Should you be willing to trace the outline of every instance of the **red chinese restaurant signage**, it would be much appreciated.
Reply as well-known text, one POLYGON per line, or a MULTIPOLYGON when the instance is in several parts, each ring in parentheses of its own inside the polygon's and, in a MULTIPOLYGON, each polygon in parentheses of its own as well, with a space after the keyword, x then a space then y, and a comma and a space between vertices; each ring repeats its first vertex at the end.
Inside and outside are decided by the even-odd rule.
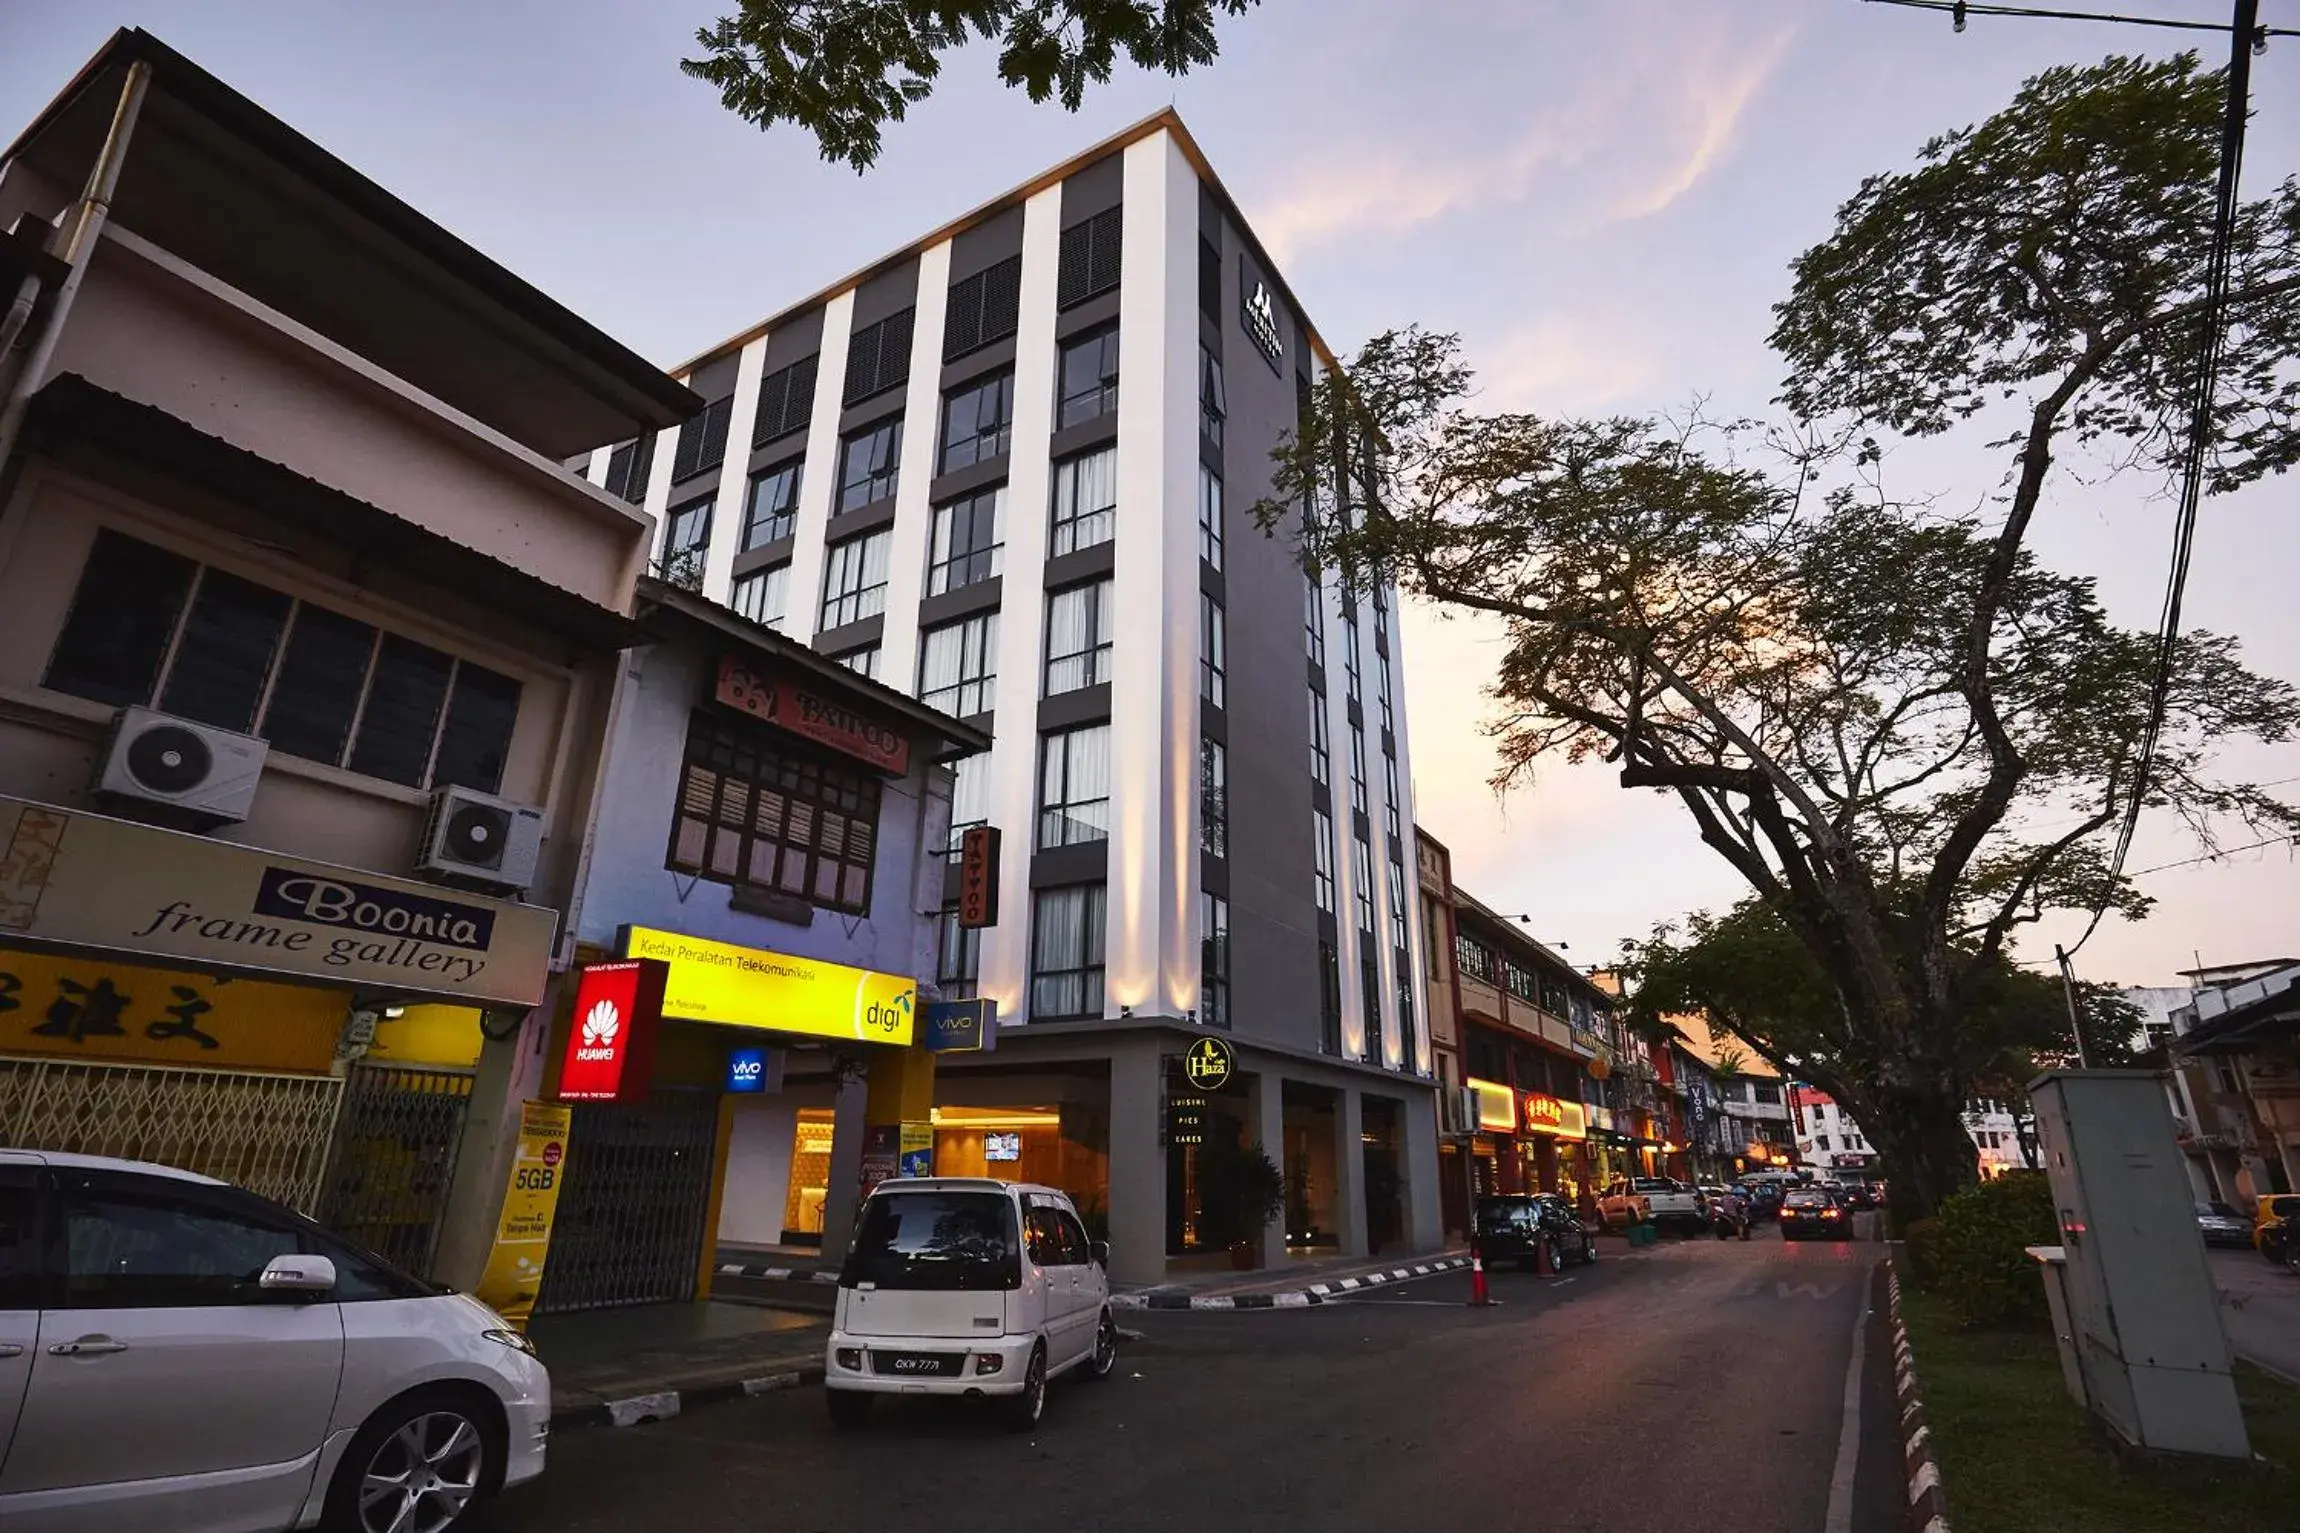
POLYGON ((874 716, 786 680, 761 678, 744 659, 728 653, 720 658, 714 693, 718 702, 861 760, 893 776, 907 772, 910 743, 905 733, 874 716))
POLYGON ((1580 1102, 1568 1102, 1544 1093, 1524 1093, 1521 1100, 1524 1131, 1579 1139, 1586 1135, 1586 1114, 1580 1102))
POLYGON ((580 973, 557 1096, 560 1101, 626 1102, 644 1099, 649 1089, 655 1037, 660 1022, 668 965, 659 959, 633 959, 587 965, 580 973))

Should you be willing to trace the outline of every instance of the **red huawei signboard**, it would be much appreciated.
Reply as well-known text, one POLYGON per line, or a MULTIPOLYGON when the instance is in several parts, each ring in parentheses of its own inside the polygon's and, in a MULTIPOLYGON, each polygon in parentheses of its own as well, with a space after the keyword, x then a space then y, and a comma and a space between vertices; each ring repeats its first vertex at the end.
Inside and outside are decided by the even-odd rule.
POLYGON ((668 966, 661 960, 635 959, 588 965, 581 971, 557 1095, 560 1101, 617 1102, 642 1100, 648 1092, 655 1036, 660 1020, 668 966))

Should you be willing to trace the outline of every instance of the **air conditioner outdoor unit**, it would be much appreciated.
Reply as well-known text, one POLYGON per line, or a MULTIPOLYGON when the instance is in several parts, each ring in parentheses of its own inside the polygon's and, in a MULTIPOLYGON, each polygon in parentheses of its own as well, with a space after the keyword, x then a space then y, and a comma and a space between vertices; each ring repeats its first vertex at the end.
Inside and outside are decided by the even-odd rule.
POLYGON ((246 820, 269 752, 264 740, 136 706, 121 708, 113 720, 95 784, 97 794, 115 803, 158 805, 204 828, 246 820))
POLYGON ((1470 1135, 1478 1131, 1478 1095, 1472 1087, 1442 1087, 1439 1096, 1441 1124, 1441 1133, 1448 1135, 1470 1135))
POLYGON ((443 880, 509 891, 523 891, 533 883, 542 835, 541 810, 457 786, 435 791, 416 871, 443 880))

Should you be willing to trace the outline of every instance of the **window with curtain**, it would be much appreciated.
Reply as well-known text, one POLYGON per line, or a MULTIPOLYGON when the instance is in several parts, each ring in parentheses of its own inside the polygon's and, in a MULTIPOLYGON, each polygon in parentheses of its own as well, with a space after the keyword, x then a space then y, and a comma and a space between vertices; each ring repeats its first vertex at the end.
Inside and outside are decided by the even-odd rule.
POLYGON ((876 643, 840 653, 832 657, 835 662, 860 675, 873 679, 878 678, 881 650, 881 646, 876 643))
POLYGON ((1079 425, 1117 411, 1119 384, 1119 333, 1115 326, 1064 342, 1058 362, 1058 429, 1079 425))
POLYGON ((827 909, 868 915, 881 790, 879 779, 865 770, 853 770, 803 751, 766 727, 698 712, 691 719, 667 866, 716 882, 747 886, 799 898, 827 909))
POLYGON ((1386 660, 1377 664, 1375 671, 1377 698, 1381 728, 1395 736, 1395 727, 1389 668, 1386 660))
POLYGON ((1116 448, 1111 446, 1054 465, 1053 511, 1051 555, 1059 556, 1111 541, 1115 530, 1116 482, 1116 448))
POLYGON ((1322 585, 1314 573, 1305 569, 1304 600, 1304 618, 1307 652, 1312 664, 1322 669, 1326 660, 1323 621, 1322 585))
POLYGON ((1223 485, 1219 475, 1210 467, 1201 462, 1199 469, 1198 512, 1200 557, 1215 570, 1223 569, 1224 545, 1223 520, 1223 485))
POLYGON ((1353 837, 1353 866, 1356 913, 1360 932, 1370 937, 1375 929, 1375 913, 1370 848, 1363 837, 1353 837))
POLYGON ((1043 849, 1107 840, 1109 825, 1110 770, 1110 727, 1106 724, 1095 724, 1045 735, 1041 743, 1039 848, 1043 849))
POLYGON ((981 930, 961 927, 957 905, 944 906, 937 918, 936 984, 944 999, 968 999, 973 997, 979 979, 981 930))
POLYGON ((802 462, 795 459, 760 472, 750 480, 742 548, 745 552, 791 536, 794 530, 802 462))
POLYGON ((897 416, 852 433, 843 440, 839 503, 840 511, 851 511, 895 496, 903 426, 902 418, 897 416))
POLYGON ((1348 729, 1351 800, 1353 810, 1361 814, 1369 812, 1364 736, 1363 730, 1353 723, 1348 729))
POLYGON ((1098 1018, 1103 1012, 1106 889, 1102 883, 1041 889, 1034 894, 1032 946, 1031 1014, 1034 1019, 1098 1018))
POLYGON ((1374 616, 1374 631, 1378 637, 1386 640, 1388 636, 1388 614, 1387 599, 1378 578, 1370 591, 1369 600, 1374 616))
POLYGON ((1393 949, 1406 952, 1410 946, 1410 932, 1406 907, 1405 885, 1401 861, 1393 857, 1388 862, 1391 912, 1391 937, 1393 949))
POLYGON ((1201 844, 1203 853, 1218 857, 1227 857, 1226 778, 1226 748, 1222 742, 1207 738, 1201 738, 1201 844))
POLYGON ((1310 758, 1311 775, 1315 783, 1330 786, 1330 737, 1325 695, 1314 687, 1308 689, 1311 751, 1310 758))
POLYGON ((1002 484, 932 508, 928 596, 939 595, 985 581, 1001 573, 1000 527, 1005 488, 1002 484))
POLYGON ((790 563, 784 562, 745 575, 735 580, 730 592, 730 605, 739 615, 768 627, 779 629, 787 616, 790 563))
POLYGON ((824 590, 820 628, 828 631, 884 612, 891 545, 891 529, 884 529, 830 545, 827 550, 824 590))
POLYGON ((1110 681, 1114 633, 1113 581, 1104 580, 1052 593, 1049 598, 1045 695, 1053 696, 1110 681))
POLYGON ((919 681, 919 699, 929 706, 962 718, 990 712, 995 708, 998 613, 994 611, 975 615, 928 631, 922 636, 919 681))
POLYGON ((1313 809, 1315 844, 1314 851, 1315 877, 1314 891, 1317 908, 1329 914, 1336 913, 1335 892, 1335 858, 1333 825, 1330 815, 1322 809, 1313 809))
POLYGON ((1218 708, 1226 706, 1226 670, 1224 614, 1220 604, 1208 593, 1200 591, 1201 695, 1208 704, 1218 708))
POLYGON ((943 441, 939 472, 948 473, 1009 452, 1013 396, 1013 373, 1010 369, 963 386, 945 395, 943 406, 943 441))
POLYGON ((1200 383, 1201 431, 1206 441, 1218 449, 1222 446, 1227 412, 1225 387, 1221 360, 1210 350, 1201 344, 1200 383))
POLYGON ((1201 990, 1197 1019, 1206 1025, 1223 1028, 1230 1027, 1229 994, 1229 913, 1227 899, 1211 893, 1201 893, 1201 990))
POLYGON ((975 825, 987 824, 990 820, 991 786, 990 758, 987 752, 978 752, 957 759, 952 763, 954 778, 951 806, 951 825, 948 846, 953 853, 958 850, 965 831, 975 825))
POLYGON ((1386 800, 1386 828, 1388 836, 1394 840, 1402 842, 1400 800, 1396 758, 1386 753, 1384 757, 1386 800))
POLYGON ((1345 695, 1348 701, 1362 703, 1359 628, 1353 617, 1346 613, 1343 618, 1342 643, 1346 683, 1345 695))

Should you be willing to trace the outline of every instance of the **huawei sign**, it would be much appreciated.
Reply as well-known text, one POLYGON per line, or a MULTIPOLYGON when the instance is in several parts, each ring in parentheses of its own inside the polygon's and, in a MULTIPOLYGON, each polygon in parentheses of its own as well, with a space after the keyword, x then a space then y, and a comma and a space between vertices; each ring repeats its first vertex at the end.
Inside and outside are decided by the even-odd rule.
POLYGON ((615 1102, 644 1098, 649 1087, 654 1036, 660 1016, 668 965, 656 960, 634 959, 585 966, 578 982, 557 1094, 561 1101, 615 1102))

